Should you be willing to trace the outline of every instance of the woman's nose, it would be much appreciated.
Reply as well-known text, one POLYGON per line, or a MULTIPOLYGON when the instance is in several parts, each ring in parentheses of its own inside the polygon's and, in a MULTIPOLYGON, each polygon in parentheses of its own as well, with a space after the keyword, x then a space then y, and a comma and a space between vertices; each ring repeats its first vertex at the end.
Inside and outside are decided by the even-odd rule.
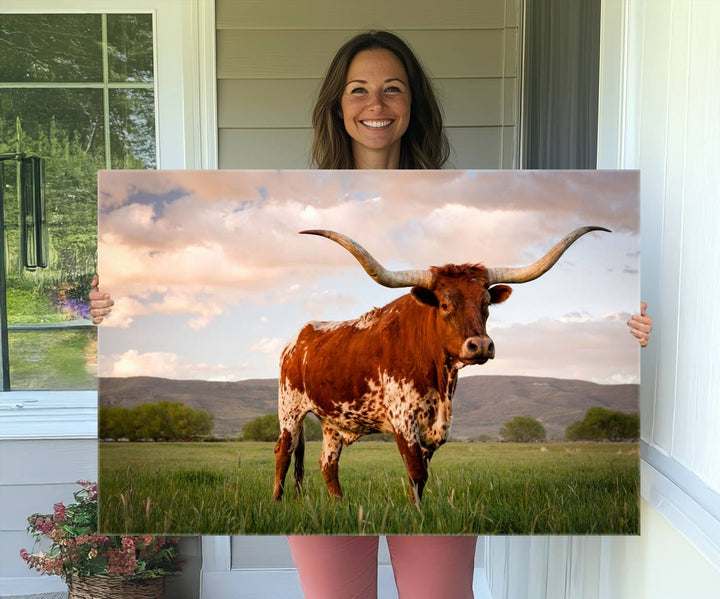
POLYGON ((368 99, 368 103, 369 107, 374 108, 382 108, 384 105, 384 100, 382 90, 378 90, 370 93, 368 99))

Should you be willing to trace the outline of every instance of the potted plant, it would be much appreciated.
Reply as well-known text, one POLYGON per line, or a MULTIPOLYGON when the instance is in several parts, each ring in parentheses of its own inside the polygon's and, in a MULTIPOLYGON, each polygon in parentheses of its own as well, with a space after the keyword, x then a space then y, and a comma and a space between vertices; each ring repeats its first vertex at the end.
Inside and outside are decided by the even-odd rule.
POLYGON ((55 504, 53 514, 34 514, 28 518, 28 530, 35 539, 34 554, 22 549, 19 553, 29 566, 42 574, 60 575, 68 586, 68 599, 163 599, 165 576, 178 572, 181 568, 177 553, 178 539, 155 536, 108 536, 97 533, 97 484, 78 480, 81 489, 74 493, 75 502, 66 506, 62 503, 55 504))

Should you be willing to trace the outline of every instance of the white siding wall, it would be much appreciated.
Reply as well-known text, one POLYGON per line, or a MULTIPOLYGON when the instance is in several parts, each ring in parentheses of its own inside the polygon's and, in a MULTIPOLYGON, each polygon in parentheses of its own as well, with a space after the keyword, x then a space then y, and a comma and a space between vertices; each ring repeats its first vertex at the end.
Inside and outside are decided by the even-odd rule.
POLYGON ((720 154, 720 3, 713 0, 657 0, 637 3, 637 11, 630 15, 634 26, 643 35, 632 49, 637 71, 634 104, 638 110, 628 115, 628 135, 636 135, 637 145, 626 161, 641 168, 643 208, 643 268, 649 267, 643 279, 644 294, 656 305, 657 337, 651 356, 643 422, 643 439, 697 475, 714 490, 720 493, 720 404, 716 399, 720 380, 720 315, 715 302, 720 293, 720 238, 715 230, 720 222, 718 158, 720 154))
POLYGON ((411 0, 354 2, 325 0, 301 4, 288 0, 272 3, 259 3, 247 0, 218 0, 217 5, 217 45, 219 168, 308 168, 311 134, 310 115, 320 82, 335 51, 355 33, 372 28, 393 29, 409 42, 436 82, 445 112, 447 131, 452 146, 451 165, 456 168, 513 168, 517 166, 518 85, 520 65, 520 0, 455 0, 443 3, 411 0))
MULTIPOLYGON (((28 516, 33 513, 52 513, 54 504, 61 501, 66 503, 74 501, 72 493, 80 488, 74 483, 79 479, 96 480, 97 444, 95 440, 31 441, 16 440, 2 440, 0 444, 0 470, 2 474, 0 485, 0 575, 4 585, 14 582, 27 585, 26 579, 34 579, 37 575, 20 559, 19 548, 33 549, 33 539, 26 531, 28 516)), ((47 578, 41 586, 61 590, 65 588, 60 580, 47 578)))
POLYGON ((65 584, 57 577, 41 577, 29 569, 19 556, 21 547, 32 551, 34 540, 26 531, 27 517, 34 513, 52 513, 55 502, 73 502, 73 492, 79 490, 76 480, 97 480, 96 406, 97 400, 95 391, 77 392, 8 392, 0 394, 0 512, 0 597, 28 595, 43 592, 64 594, 65 584))
POLYGON ((720 151, 720 2, 713 0, 604 0, 601 46, 601 75, 598 168, 639 168, 641 172, 642 216, 642 294, 656 323, 649 347, 642 353, 642 424, 643 452, 641 537, 614 538, 488 539, 488 575, 493 599, 579 598, 584 599, 669 599, 679 597, 716 597, 720 584, 720 404, 716 395, 720 382, 720 317, 715 302, 720 290, 720 237, 714 232, 720 221, 720 171, 716 165, 720 151))
POLYGON ((710 0, 648 0, 632 3, 627 13, 628 33, 625 135, 627 150, 623 158, 627 166, 641 169, 643 237, 643 295, 654 308, 657 337, 643 366, 642 419, 645 464, 642 495, 685 535, 720 569, 720 403, 716 392, 720 384, 720 314, 716 306, 720 287, 720 239, 715 230, 720 222, 720 172, 716 164, 720 151, 720 3, 710 0))

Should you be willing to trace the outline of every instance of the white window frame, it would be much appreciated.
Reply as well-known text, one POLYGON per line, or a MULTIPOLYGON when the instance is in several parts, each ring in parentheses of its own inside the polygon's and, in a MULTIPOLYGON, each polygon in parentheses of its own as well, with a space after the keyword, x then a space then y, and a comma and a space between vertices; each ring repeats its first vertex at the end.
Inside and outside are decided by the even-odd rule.
MULTIPOLYGON (((21 2, 0 0, 0 14, 136 13, 152 13, 155 44, 154 79, 155 83, 157 163, 159 169, 217 169, 217 131, 215 53, 215 0, 132 0, 95 0, 91 3, 80 0, 25 0, 21 2)), ((33 390, 0 392, 0 439, 28 439, 97 438, 97 391, 62 392, 33 390)))

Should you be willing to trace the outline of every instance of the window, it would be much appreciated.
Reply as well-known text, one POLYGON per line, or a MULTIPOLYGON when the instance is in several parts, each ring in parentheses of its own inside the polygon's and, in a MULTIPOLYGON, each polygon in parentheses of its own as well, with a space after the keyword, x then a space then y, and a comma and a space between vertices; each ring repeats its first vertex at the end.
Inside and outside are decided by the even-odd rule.
POLYGON ((140 14, 4 14, 0 23, 0 153, 3 157, 3 241, 6 253, 7 315, 7 352, 3 352, 9 365, 9 381, 4 379, 4 389, 94 389, 96 368, 96 331, 89 319, 87 297, 92 275, 96 270, 97 170, 116 168, 155 168, 156 162, 153 14, 140 14), (49 252, 47 268, 26 268, 22 259, 16 156, 35 155, 44 158, 45 214, 49 252))

